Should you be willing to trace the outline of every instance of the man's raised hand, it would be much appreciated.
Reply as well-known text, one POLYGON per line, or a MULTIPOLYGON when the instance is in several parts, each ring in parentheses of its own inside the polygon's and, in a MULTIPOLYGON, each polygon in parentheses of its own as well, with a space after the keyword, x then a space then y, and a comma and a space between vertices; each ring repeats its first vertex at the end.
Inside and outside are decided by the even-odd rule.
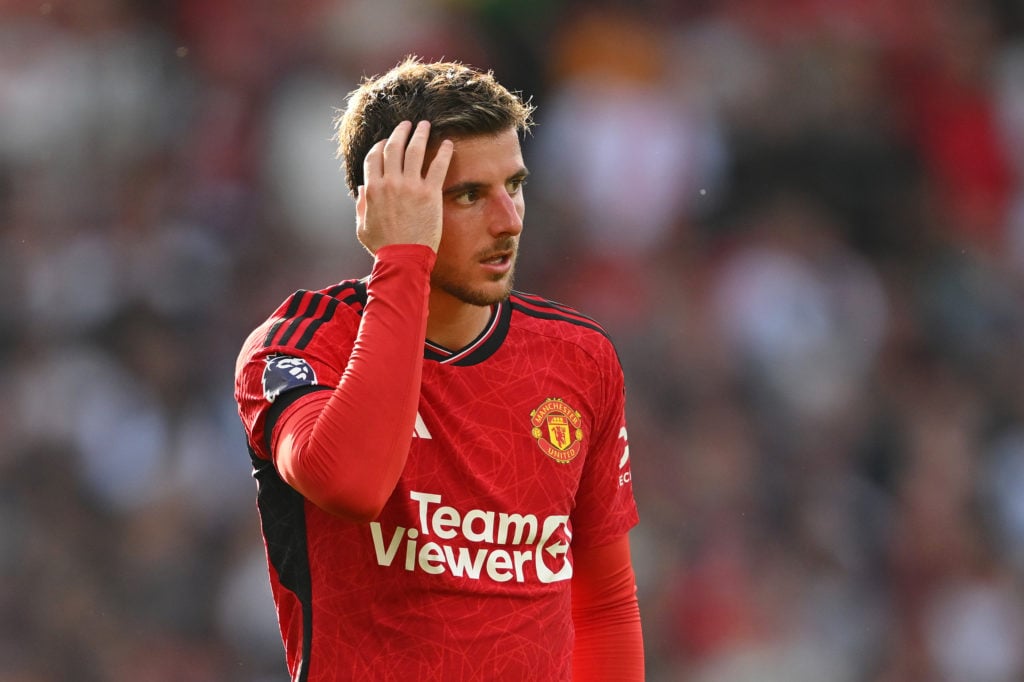
POLYGON ((392 244, 425 244, 436 251, 441 237, 443 206, 442 188, 453 153, 453 143, 449 140, 441 141, 431 159, 427 160, 430 123, 422 120, 414 127, 410 121, 400 122, 389 137, 372 146, 364 161, 364 185, 359 186, 357 200, 357 235, 361 243, 372 253, 384 246, 392 244))

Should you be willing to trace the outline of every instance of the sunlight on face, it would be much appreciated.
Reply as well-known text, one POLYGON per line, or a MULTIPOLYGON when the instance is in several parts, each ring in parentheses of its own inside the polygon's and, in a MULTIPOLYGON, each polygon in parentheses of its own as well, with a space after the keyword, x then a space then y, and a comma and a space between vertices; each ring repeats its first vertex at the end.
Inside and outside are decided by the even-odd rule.
POLYGON ((523 187, 527 172, 524 165, 518 136, 514 128, 497 134, 456 139, 454 155, 444 185, 444 225, 436 263, 431 278, 432 290, 465 304, 487 307, 507 298, 513 286, 515 263, 525 210, 523 187))

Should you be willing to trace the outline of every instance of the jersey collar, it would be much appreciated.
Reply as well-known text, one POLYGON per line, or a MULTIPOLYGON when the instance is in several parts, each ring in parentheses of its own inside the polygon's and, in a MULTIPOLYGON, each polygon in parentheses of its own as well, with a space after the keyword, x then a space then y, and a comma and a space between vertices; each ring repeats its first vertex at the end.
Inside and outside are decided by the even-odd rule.
POLYGON ((460 350, 452 350, 426 340, 423 358, 445 364, 460 366, 468 366, 477 364, 484 361, 496 352, 506 337, 509 327, 511 316, 511 306, 507 300, 492 306, 490 317, 482 332, 472 341, 460 350))

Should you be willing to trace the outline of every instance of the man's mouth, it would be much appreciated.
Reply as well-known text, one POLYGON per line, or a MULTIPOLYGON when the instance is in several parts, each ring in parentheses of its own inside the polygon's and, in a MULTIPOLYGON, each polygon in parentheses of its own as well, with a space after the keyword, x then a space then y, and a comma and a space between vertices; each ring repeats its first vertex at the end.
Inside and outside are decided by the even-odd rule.
POLYGON ((509 262, 512 256, 512 252, 500 252, 502 253, 497 253, 483 259, 481 262, 487 265, 503 265, 509 262))

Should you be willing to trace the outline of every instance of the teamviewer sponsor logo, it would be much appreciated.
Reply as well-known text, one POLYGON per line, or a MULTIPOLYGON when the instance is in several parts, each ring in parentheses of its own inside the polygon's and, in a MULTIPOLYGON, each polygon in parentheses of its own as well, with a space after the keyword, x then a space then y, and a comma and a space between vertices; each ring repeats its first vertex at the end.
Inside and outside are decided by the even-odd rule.
POLYGON ((379 522, 371 522, 370 529, 378 565, 439 575, 447 572, 454 576, 477 580, 486 579, 501 583, 512 581, 523 583, 534 579, 541 583, 551 583, 572 578, 572 565, 569 559, 569 548, 572 536, 567 515, 553 515, 540 519, 535 515, 472 509, 464 512, 443 504, 442 495, 412 491, 409 497, 418 504, 418 526, 407 528, 398 526, 388 537, 379 522))

